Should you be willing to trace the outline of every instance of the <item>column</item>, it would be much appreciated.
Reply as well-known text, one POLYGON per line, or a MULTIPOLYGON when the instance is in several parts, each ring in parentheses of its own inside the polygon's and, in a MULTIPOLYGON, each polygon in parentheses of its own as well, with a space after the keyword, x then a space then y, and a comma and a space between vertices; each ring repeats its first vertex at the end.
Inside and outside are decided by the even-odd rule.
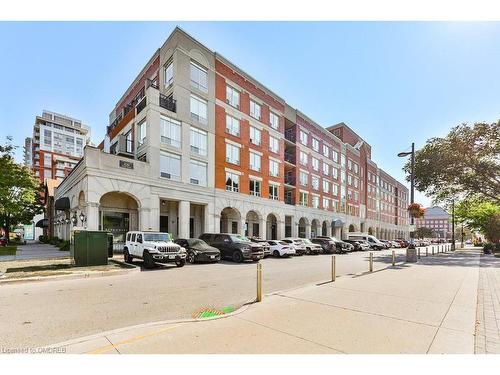
POLYGON ((189 238, 189 232, 190 210, 190 202, 188 201, 180 201, 178 207, 179 207, 178 212, 179 221, 178 236, 180 238, 189 238))
POLYGON ((291 227, 291 237, 295 237, 294 238, 298 237, 298 229, 299 227, 298 222, 295 221, 295 217, 292 216, 291 227))
POLYGON ((160 229, 160 200, 159 196, 153 195, 152 195, 149 200, 150 204, 149 219, 149 227, 154 231, 159 231, 160 229))
POLYGON ((88 230, 99 230, 99 203, 89 202, 87 202, 86 209, 87 213, 86 216, 86 225, 88 230))
MULTIPOLYGON (((143 207, 138 210, 139 222, 137 226, 136 227, 140 230, 153 230, 150 223, 150 208, 143 207)), ((130 222, 130 228, 134 228, 135 226, 131 217, 130 222)))
POLYGON ((208 233, 214 233, 219 232, 220 228, 218 228, 219 224, 220 217, 216 217, 214 211, 214 204, 211 202, 204 206, 204 227, 205 225, 204 231, 208 233))
POLYGON ((259 237, 265 240, 266 238, 267 240, 267 220, 263 218, 259 219, 259 237))
POLYGON ((311 238, 311 225, 309 222, 307 225, 306 223, 305 232, 305 236, 307 239, 311 238))
MULTIPOLYGON (((243 235, 245 234, 246 222, 246 218, 241 218, 238 224, 238 232, 237 234, 243 235)), ((228 232, 231 233, 232 233, 232 222, 237 221, 235 220, 229 219, 228 232)))
POLYGON ((285 237, 285 221, 277 221, 277 239, 280 240, 285 237))

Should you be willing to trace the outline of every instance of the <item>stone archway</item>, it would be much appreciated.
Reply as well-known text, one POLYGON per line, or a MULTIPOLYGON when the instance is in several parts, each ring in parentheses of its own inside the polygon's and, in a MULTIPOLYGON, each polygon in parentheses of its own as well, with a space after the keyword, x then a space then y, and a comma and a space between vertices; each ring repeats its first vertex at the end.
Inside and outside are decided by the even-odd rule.
POLYGON ((325 219, 322 224, 321 234, 322 236, 326 236, 330 235, 328 233, 328 223, 325 219))
POLYGON ((236 209, 231 207, 226 207, 221 211, 220 218, 220 233, 226 233, 239 234, 243 232, 243 228, 241 226, 241 216, 240 212, 236 209))
POLYGON ((370 235, 374 235, 374 231, 372 227, 369 227, 368 230, 368 234, 370 235))
POLYGON ((267 216, 266 221, 266 239, 273 240, 278 240, 281 235, 278 225, 278 220, 277 216, 273 213, 269 213, 267 216))
POLYGON ((302 238, 306 238, 307 234, 308 236, 308 231, 310 231, 310 225, 308 219, 304 217, 301 217, 298 224, 298 237, 302 238))
POLYGON ((313 238, 319 235, 320 235, 321 225, 320 226, 320 221, 317 219, 313 219, 311 223, 311 237, 313 238))
POLYGON ((245 235, 251 237, 261 237, 262 233, 262 228, 260 228, 261 215, 257 212, 253 210, 251 210, 247 212, 246 217, 246 224, 245 235))
POLYGON ((140 205, 138 200, 127 192, 109 192, 102 195, 99 201, 99 230, 109 231, 113 234, 114 247, 116 251, 120 245, 122 246, 125 241, 125 236, 128 231, 138 230, 139 224, 138 212, 140 205))
POLYGON ((348 228, 348 231, 351 232, 356 232, 356 228, 354 224, 350 224, 348 228))

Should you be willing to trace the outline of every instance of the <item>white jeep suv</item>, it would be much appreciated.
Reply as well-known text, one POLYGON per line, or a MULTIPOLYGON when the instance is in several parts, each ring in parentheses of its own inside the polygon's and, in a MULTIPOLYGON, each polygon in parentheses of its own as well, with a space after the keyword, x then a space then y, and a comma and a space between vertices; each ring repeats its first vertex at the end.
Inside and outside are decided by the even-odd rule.
POLYGON ((143 259, 145 268, 149 269, 154 267, 155 263, 174 263, 179 267, 184 266, 186 261, 186 250, 178 244, 174 243, 168 233, 141 231, 132 231, 126 233, 126 242, 124 248, 124 262, 131 263, 134 258, 138 258, 143 259))

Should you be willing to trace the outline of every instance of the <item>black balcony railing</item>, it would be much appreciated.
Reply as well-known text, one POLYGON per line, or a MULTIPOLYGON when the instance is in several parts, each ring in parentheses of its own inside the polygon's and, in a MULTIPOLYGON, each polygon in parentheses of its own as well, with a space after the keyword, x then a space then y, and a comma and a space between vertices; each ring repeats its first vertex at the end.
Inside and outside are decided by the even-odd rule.
POLYGON ((295 143, 296 141, 296 129, 294 128, 289 129, 285 130, 285 139, 291 142, 295 143))
POLYGON ((146 106, 146 97, 145 97, 137 104, 136 109, 137 112, 135 113, 139 114, 146 106))
POLYGON ((295 165, 296 163, 296 158, 295 154, 293 154, 285 152, 284 159, 285 157, 285 161, 295 165))
POLYGON ((285 204, 294 205, 295 205, 295 199, 293 197, 289 196, 285 196, 285 204))
POLYGON ((156 89, 159 89, 158 82, 157 83, 157 78, 153 79, 155 80, 147 79, 146 82, 146 89, 150 87, 152 87, 156 89))
POLYGON ((160 93, 159 102, 160 107, 164 108, 172 112, 176 112, 176 100, 172 98, 174 97, 172 95, 168 96, 166 96, 160 93))

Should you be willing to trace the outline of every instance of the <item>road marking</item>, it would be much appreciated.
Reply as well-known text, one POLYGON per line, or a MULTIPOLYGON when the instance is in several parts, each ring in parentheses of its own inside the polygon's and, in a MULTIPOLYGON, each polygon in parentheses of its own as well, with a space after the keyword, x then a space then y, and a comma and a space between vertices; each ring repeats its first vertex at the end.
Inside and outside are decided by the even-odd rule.
POLYGON ((86 353, 87 354, 100 354, 108 352, 118 347, 118 346, 132 343, 151 337, 156 336, 163 333, 174 329, 180 326, 180 325, 173 326, 158 330, 147 334, 135 336, 129 339, 118 342, 118 343, 105 346, 86 353))

